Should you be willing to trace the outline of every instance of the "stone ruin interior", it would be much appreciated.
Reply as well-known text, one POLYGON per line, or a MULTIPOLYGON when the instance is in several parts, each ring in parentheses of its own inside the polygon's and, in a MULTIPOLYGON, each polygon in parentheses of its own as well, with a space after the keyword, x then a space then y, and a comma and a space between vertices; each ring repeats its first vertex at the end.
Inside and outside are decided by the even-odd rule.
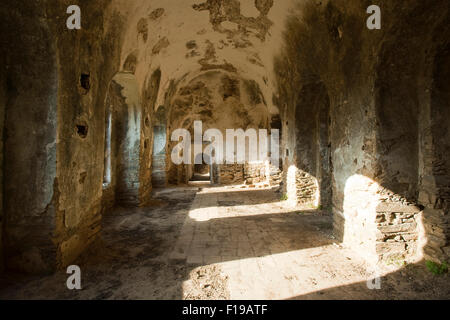
POLYGON ((450 298, 448 268, 450 251, 450 5, 448 0, 419 1, 313 0, 35 0, 1 1, 0 108, 0 299, 383 299, 450 298), (182 128, 192 132, 195 121, 202 121, 203 128, 280 130, 279 166, 263 161, 240 164, 174 164, 170 156, 177 142, 170 140, 173 131, 182 128), (67 290, 67 266, 80 266, 83 290, 67 290), (69 30, 66 25, 68 5, 81 7, 81 30, 69 30), (368 6, 375 4, 381 7, 381 29, 367 28, 368 6))

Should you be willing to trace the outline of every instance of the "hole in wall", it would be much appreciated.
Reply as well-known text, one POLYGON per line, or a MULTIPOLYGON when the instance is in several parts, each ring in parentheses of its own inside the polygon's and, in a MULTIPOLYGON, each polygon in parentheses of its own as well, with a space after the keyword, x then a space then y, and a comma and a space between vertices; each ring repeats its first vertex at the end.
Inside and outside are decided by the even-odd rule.
POLYGON ((90 74, 86 73, 82 73, 80 77, 80 86, 87 91, 89 91, 91 87, 90 80, 90 74))
POLYGON ((80 184, 84 184, 85 181, 87 176, 87 172, 82 172, 81 174, 80 172, 79 183, 80 184))
POLYGON ((77 133, 80 138, 85 139, 87 137, 88 133, 88 126, 83 124, 78 124, 77 126, 76 124, 76 129, 77 133))
POLYGON ((192 49, 196 49, 198 47, 196 41, 194 40, 192 40, 186 43, 186 45, 187 49, 192 50, 192 49))

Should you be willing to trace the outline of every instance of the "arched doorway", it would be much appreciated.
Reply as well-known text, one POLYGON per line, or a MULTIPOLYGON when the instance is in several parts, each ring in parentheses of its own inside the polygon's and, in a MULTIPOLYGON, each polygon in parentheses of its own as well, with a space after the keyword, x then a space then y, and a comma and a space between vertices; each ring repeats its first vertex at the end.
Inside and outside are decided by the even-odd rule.
POLYGON ((329 130, 330 120, 330 103, 326 87, 322 82, 305 85, 302 89, 299 94, 295 111, 295 156, 296 160, 295 189, 294 193, 298 204, 308 207, 317 208, 329 208, 331 205, 331 147, 329 130))
MULTIPOLYGON (((200 153, 202 154, 197 154, 195 157, 195 161, 193 165, 193 167, 191 181, 198 182, 211 182, 212 180, 212 167, 211 162, 207 154, 200 153)), ((204 147, 209 143, 203 143, 203 147, 204 147)))
POLYGON ((155 124, 153 128, 153 143, 152 166, 152 184, 154 188, 162 187, 166 187, 166 146, 167 142, 166 131, 166 114, 164 106, 160 106, 156 113, 155 118, 155 124))
POLYGON ((141 138, 141 116, 142 118, 141 102, 137 82, 135 77, 132 73, 121 72, 116 75, 111 82, 106 100, 105 127, 105 156, 104 179, 104 192, 107 196, 109 202, 125 205, 135 205, 139 204, 139 190, 140 182, 139 177, 141 161, 140 160, 141 138))

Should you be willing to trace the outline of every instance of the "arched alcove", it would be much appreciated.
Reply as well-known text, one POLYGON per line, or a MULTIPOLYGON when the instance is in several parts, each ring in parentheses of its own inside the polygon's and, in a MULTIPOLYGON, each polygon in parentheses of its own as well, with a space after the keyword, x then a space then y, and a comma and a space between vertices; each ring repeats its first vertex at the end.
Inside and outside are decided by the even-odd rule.
POLYGON ((325 208, 329 208, 331 204, 331 170, 329 125, 330 119, 329 111, 330 105, 328 94, 326 88, 322 82, 305 85, 299 93, 295 110, 295 152, 296 166, 295 173, 290 173, 295 177, 295 181, 288 187, 295 189, 289 192, 295 197, 297 204, 316 208, 320 207, 325 208))
POLYGON ((134 75, 130 73, 117 73, 111 82, 106 100, 106 108, 105 119, 106 123, 105 160, 105 178, 109 178, 104 193, 108 195, 109 202, 127 205, 138 205, 140 202, 139 197, 141 156, 141 120, 142 116, 141 103, 138 86, 134 75))
MULTIPOLYGON (((211 173, 212 166, 209 164, 211 163, 208 155, 202 152, 194 156, 194 162, 191 169, 192 171, 190 175, 191 177, 191 181, 212 181, 212 171, 211 173)), ((203 142, 203 150, 207 144, 203 142)))
POLYGON ((153 142, 152 165, 152 183, 153 187, 162 187, 166 186, 166 151, 167 139, 166 134, 167 130, 166 125, 166 112, 164 106, 160 106, 155 114, 155 123, 153 127, 153 142))

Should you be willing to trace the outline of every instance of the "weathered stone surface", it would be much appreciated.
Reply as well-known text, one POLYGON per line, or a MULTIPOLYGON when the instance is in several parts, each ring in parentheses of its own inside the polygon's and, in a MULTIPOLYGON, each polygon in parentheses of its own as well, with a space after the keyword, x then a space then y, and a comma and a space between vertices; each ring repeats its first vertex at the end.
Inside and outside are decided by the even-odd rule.
POLYGON ((408 232, 415 231, 416 227, 417 227, 416 223, 403 223, 405 224, 391 225, 383 226, 379 226, 380 231, 384 233, 395 233, 408 232))
MULTIPOLYGON (((424 63, 418 72, 417 64, 433 57, 447 65, 445 39, 437 34, 449 28, 443 26, 448 17, 438 9, 444 2, 434 5, 432 17, 417 19, 413 25, 422 24, 418 21, 433 21, 432 26, 412 35, 413 23, 397 11, 420 10, 421 6, 418 2, 414 9, 394 4, 382 10, 398 20, 394 23, 396 32, 392 33, 383 27, 378 37, 366 37, 367 33, 363 26, 355 29, 351 21, 364 20, 359 5, 333 1, 317 4, 306 2, 298 5, 298 14, 302 19, 287 19, 283 51, 276 61, 276 71, 278 75, 278 88, 277 103, 285 108, 281 112, 283 127, 284 187, 288 194, 295 196, 295 192, 288 192, 303 184, 307 195, 314 193, 304 181, 296 182, 295 175, 289 172, 292 166, 316 178, 320 178, 317 168, 314 147, 320 145, 319 132, 312 124, 320 114, 319 109, 315 110, 312 106, 326 96, 330 102, 331 124, 330 128, 333 204, 336 216, 341 211, 347 220, 344 224, 344 238, 359 251, 364 252, 367 248, 363 243, 385 239, 382 233, 367 238, 357 230, 364 229, 369 233, 376 228, 394 236, 393 241, 404 232, 411 234, 406 241, 415 241, 417 232, 410 217, 396 217, 397 221, 389 226, 376 226, 393 214, 406 213, 417 214, 425 205, 424 222, 433 221, 447 231, 449 226, 436 218, 435 213, 427 215, 427 210, 445 208, 448 195, 448 164, 444 158, 449 154, 444 149, 448 142, 444 142, 435 123, 442 123, 424 110, 446 114, 445 99, 448 86, 448 72, 424 63), (426 91, 437 78, 439 84, 435 85, 435 99, 419 94, 411 96, 411 90, 426 91), (430 34, 434 34, 440 39, 442 48, 438 47, 430 34), (317 84, 322 82, 325 89, 321 94, 317 84), (386 213, 387 217, 377 216, 377 213, 386 213), (426 79, 422 78, 423 71, 429 75, 426 79), (370 51, 375 60, 365 54, 370 51), (424 143, 419 150, 418 140, 424 143), (422 51, 423 46, 430 49, 426 52, 422 51), (415 79, 421 79, 419 85, 415 79)), ((438 246, 437 242, 429 242, 428 246, 438 246)), ((342 229, 342 222, 335 226, 342 229)), ((321 155, 321 163, 327 158, 321 155)))
POLYGON ((387 212, 416 213, 421 211, 419 207, 415 206, 409 206, 403 205, 399 203, 394 203, 382 202, 377 206, 376 211, 379 212, 387 212))
POLYGON ((229 184, 240 184, 244 183, 244 165, 233 164, 231 165, 220 165, 218 166, 219 174, 219 178, 218 180, 220 184, 228 185, 229 184))
POLYGON ((152 51, 153 54, 159 54, 161 51, 162 50, 168 47, 170 44, 169 39, 168 41, 167 37, 164 37, 158 41, 153 48, 152 51))
MULTIPOLYGON (((99 234, 103 216, 115 205, 145 206, 151 203, 151 188, 188 183, 197 169, 205 174, 211 169, 211 182, 218 184, 246 184, 253 187, 277 186, 290 205, 323 213, 333 211, 335 233, 343 242, 369 259, 386 260, 394 255, 411 260, 419 257, 426 238, 424 257, 447 262, 450 230, 450 108, 449 9, 446 0, 436 0, 432 4, 418 1, 386 3, 383 8, 382 30, 366 29, 366 4, 361 1, 271 1, 208 0, 194 4, 185 2, 102 0, 83 4, 81 30, 67 30, 66 2, 19 0, 1 4, 0 101, 0 215, 0 251, 8 267, 30 272, 51 271, 73 262, 99 234), (176 165, 170 160, 175 143, 169 137, 179 127, 193 133, 193 123, 202 120, 203 130, 216 129, 225 136, 226 129, 281 129, 281 165, 277 167, 251 161, 247 150, 245 164, 205 165, 176 165)), ((232 256, 238 253, 226 251, 223 255, 232 256)), ((211 258, 222 253, 210 252, 211 258)))

